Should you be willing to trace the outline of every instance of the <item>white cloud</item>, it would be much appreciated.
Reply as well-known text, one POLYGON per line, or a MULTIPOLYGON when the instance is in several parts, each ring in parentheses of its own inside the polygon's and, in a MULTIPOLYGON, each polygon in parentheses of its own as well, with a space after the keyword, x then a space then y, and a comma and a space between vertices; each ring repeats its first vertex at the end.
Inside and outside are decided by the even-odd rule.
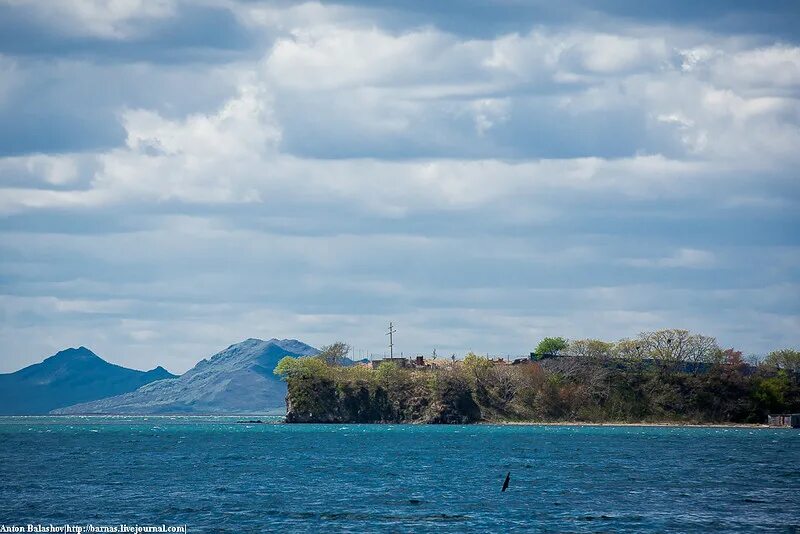
POLYGON ((16 156, 0 158, 0 185, 34 186, 50 188, 64 186, 74 186, 79 182, 83 175, 90 171, 96 155, 68 154, 47 154, 40 153, 23 156, 16 156))
MULTIPOLYGON (((375 26, 341 22, 341 13, 330 14, 327 7, 312 5, 296 9, 314 12, 313 23, 303 27, 295 16, 290 37, 280 37, 259 64, 241 64, 225 75, 238 80, 239 93, 212 111, 170 119, 151 109, 123 109, 121 119, 127 135, 125 147, 95 154, 92 167, 76 165, 77 155, 41 155, 0 161, 0 170, 22 164, 31 180, 62 186, 78 181, 90 186, 67 190, 26 189, 19 179, 5 189, 0 209, 7 213, 33 208, 105 205, 130 201, 204 203, 269 203, 280 197, 315 203, 352 202, 358 209, 394 216, 430 209, 468 209, 502 202, 533 202, 544 193, 559 191, 646 198, 660 196, 701 196, 725 181, 723 197, 748 198, 753 193, 736 185, 741 170, 780 168, 797 157, 798 127, 784 119, 798 113, 798 102, 790 98, 740 95, 730 88, 719 89, 695 67, 734 58, 747 65, 765 57, 765 72, 792 62, 797 50, 777 47, 723 54, 707 44, 683 50, 684 65, 668 68, 670 44, 666 38, 536 29, 524 35, 511 34, 487 40, 463 40, 432 28, 392 33, 375 26), (632 110, 652 119, 653 129, 673 128, 687 155, 702 157, 699 161, 643 153, 623 158, 592 157, 506 161, 490 157, 470 160, 428 158, 404 161, 357 158, 325 160, 292 156, 283 151, 284 128, 274 110, 308 98, 331 110, 346 109, 341 116, 319 115, 317 125, 333 137, 361 127, 372 138, 391 135, 437 135, 435 123, 426 124, 428 131, 417 131, 421 118, 435 109, 451 109, 453 120, 465 114, 471 118, 477 136, 489 138, 513 119, 519 108, 514 97, 485 97, 486 90, 516 90, 539 84, 559 84, 565 73, 590 86, 563 97, 561 111, 577 116, 603 109, 632 110), (437 101, 448 100, 444 108, 437 101)), ((273 24, 268 8, 261 23, 273 24)), ((121 6, 114 13, 129 13, 121 6)))
POLYGON ((54 185, 62 185, 70 183, 76 180, 79 172, 78 166, 73 158, 67 157, 63 157, 41 154, 26 158, 27 170, 34 176, 41 176, 48 183, 54 185))
MULTIPOLYGON (((613 160, 593 158, 508 162, 495 159, 382 161, 374 159, 315 160, 293 157, 280 152, 281 131, 273 116, 273 99, 262 85, 243 85, 239 94, 209 114, 194 114, 180 120, 168 119, 150 110, 127 110, 122 116, 127 135, 126 147, 98 154, 89 189, 69 191, 5 189, 0 210, 10 212, 31 208, 106 205, 138 200, 148 202, 175 200, 187 203, 274 203, 274 199, 308 201, 315 203, 351 202, 356 208, 389 216, 430 209, 467 209, 503 201, 533 200, 545 191, 572 191, 622 195, 635 198, 692 194, 683 187, 687 180, 710 179, 706 164, 676 161, 659 156, 638 156, 613 160)), ((37 156, 25 159, 28 170, 40 167, 46 182, 76 180, 76 168, 70 156, 46 157, 37 156)), ((475 110, 477 127, 484 131, 507 116, 504 101, 482 100, 475 110)))
POLYGON ((52 2, 43 2, 36 0, 3 0, 4 3, 14 6, 23 6, 31 9, 38 17, 67 34, 87 35, 115 39, 125 39, 136 33, 136 23, 148 19, 160 19, 175 15, 176 0, 60 0, 52 2))
POLYGON ((372 9, 362 6, 351 7, 342 5, 324 4, 315 1, 277 5, 273 3, 257 2, 239 2, 235 0, 222 0, 242 24, 251 27, 288 33, 305 28, 327 25, 345 25, 351 27, 360 27, 375 25, 372 9))
POLYGON ((794 94, 797 98, 797 92, 800 88, 800 47, 777 44, 772 46, 746 50, 727 54, 718 52, 710 68, 713 81, 718 87, 727 88, 752 96, 786 96, 794 94))
POLYGON ((669 56, 669 50, 663 39, 635 37, 585 32, 555 32, 536 29, 525 35, 509 34, 486 40, 461 40, 435 29, 428 28, 393 34, 376 27, 347 26, 324 24, 293 30, 288 37, 280 37, 271 50, 265 64, 269 79, 277 85, 296 90, 317 91, 369 86, 392 86, 406 90, 435 87, 448 88, 456 95, 465 91, 506 90, 519 85, 538 86, 560 83, 584 82, 596 75, 620 75, 635 71, 659 71, 669 56))
POLYGON ((474 115, 475 129, 482 136, 496 124, 508 121, 509 107, 509 99, 481 99, 473 101, 471 105, 474 115))
POLYGON ((641 69, 648 70, 656 70, 669 58, 669 49, 664 40, 660 38, 638 38, 608 34, 590 34, 574 36, 570 39, 578 42, 572 45, 579 54, 581 65, 590 72, 600 74, 611 74, 641 69))
MULTIPOLYGON (((543 335, 614 338, 665 326, 684 326, 720 337, 722 342, 763 348, 796 341, 795 285, 785 284, 798 260, 795 248, 768 256, 748 242, 733 251, 716 242, 718 236, 734 242, 763 231, 756 219, 765 213, 774 229, 794 204, 800 141, 796 47, 619 21, 595 31, 563 25, 476 38, 446 32, 434 26, 387 26, 373 9, 318 4, 222 3, 232 11, 267 48, 222 66, 133 64, 112 69, 79 61, 40 60, 38 84, 92 100, 91 79, 109 80, 125 142, 118 147, 71 153, 28 154, 0 159, 0 214, 9 216, 0 232, 0 270, 10 294, 0 298, 0 346, 31 361, 66 345, 86 344, 125 363, 151 367, 169 357, 176 372, 229 343, 251 336, 295 336, 319 345, 340 338, 379 351, 384 320, 398 320, 410 350, 526 351, 543 335), (677 220, 687 227, 717 224, 688 242, 673 226, 677 220), (705 289, 683 287, 686 278, 714 278, 705 289), (770 257, 757 271, 740 257, 770 257)), ((29 6, 65 32, 126 40, 148 30, 146 22, 174 16, 177 3, 86 2, 61 3, 46 14, 39 4, 29 6)), ((5 61, 0 72, 21 80, 0 88, 28 84, 26 65, 5 61)))
POLYGON ((681 248, 669 256, 660 258, 637 258, 624 260, 623 263, 633 266, 640 267, 677 268, 696 269, 707 269, 716 266, 716 257, 711 251, 688 248, 681 248))
POLYGON ((668 38, 570 31, 554 32, 536 28, 526 35, 510 34, 487 40, 461 40, 432 28, 395 34, 376 28, 327 25, 309 27, 288 38, 279 38, 264 62, 267 81, 282 101, 314 101, 322 120, 334 121, 339 129, 363 129, 373 135, 406 132, 412 137, 414 125, 437 110, 443 100, 472 113, 479 138, 499 122, 511 123, 525 96, 504 96, 534 92, 561 94, 560 110, 576 117, 588 112, 634 113, 653 119, 653 138, 668 125, 675 127, 674 136, 687 156, 729 160, 733 157, 749 166, 770 166, 763 157, 794 161, 798 153, 792 148, 800 139, 800 105, 796 90, 800 67, 800 49, 781 45, 752 49, 707 35, 678 36, 673 43, 668 38), (352 122, 325 111, 325 100, 333 110, 347 106, 352 122), (697 46, 683 48, 689 41, 697 46))
POLYGON ((703 66, 712 59, 722 54, 722 51, 708 45, 702 45, 694 48, 678 51, 681 58, 681 70, 685 72, 690 72, 695 70, 699 67, 703 66))

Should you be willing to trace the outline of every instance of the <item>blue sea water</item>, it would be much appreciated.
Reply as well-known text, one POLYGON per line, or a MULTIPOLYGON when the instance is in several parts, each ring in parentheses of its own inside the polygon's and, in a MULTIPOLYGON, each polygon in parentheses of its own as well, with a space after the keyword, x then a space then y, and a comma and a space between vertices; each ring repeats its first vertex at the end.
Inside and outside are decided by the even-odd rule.
POLYGON ((513 531, 592 532, 750 532, 755 531, 800 532, 800 431, 787 429, 643 427, 326 425, 244 424, 228 417, 0 417, 0 524, 188 525, 188 532, 505 532, 513 531), (500 493, 504 476, 511 471, 509 491, 500 493))

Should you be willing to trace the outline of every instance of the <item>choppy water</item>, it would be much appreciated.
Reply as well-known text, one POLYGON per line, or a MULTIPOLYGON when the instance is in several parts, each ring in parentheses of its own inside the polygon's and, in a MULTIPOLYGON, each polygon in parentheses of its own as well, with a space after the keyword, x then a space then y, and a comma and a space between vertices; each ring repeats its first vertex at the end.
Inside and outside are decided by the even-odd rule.
POLYGON ((800 532, 800 430, 605 427, 292 425, 278 424, 254 425, 235 424, 236 418, 152 417, 148 418, 0 417, 0 524, 187 524, 189 532, 328 531, 368 532, 613 531, 800 532), (512 471, 509 491, 499 492, 506 471, 512 471))

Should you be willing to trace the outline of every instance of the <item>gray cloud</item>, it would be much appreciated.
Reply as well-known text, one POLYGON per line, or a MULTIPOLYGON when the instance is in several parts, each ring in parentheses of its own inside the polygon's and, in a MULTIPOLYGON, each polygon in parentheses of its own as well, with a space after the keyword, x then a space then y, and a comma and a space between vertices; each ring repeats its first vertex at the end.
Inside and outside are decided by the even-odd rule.
POLYGON ((797 275, 800 264, 797 176, 800 112, 800 49, 779 33, 764 37, 761 24, 742 30, 732 21, 745 9, 734 5, 729 12, 686 7, 683 17, 618 17, 615 2, 577 10, 577 15, 546 4, 498 6, 477 3, 447 24, 441 7, 220 2, 154 4, 153 12, 92 10, 99 4, 78 0, 68 17, 54 18, 19 0, 2 7, 20 21, 20 42, 0 41, 0 116, 16 126, 0 130, 0 366, 10 371, 69 345, 88 345, 115 361, 143 369, 159 364, 180 372, 202 357, 245 337, 297 337, 318 346, 342 337, 360 348, 381 352, 384 322, 397 322, 403 351, 524 353, 544 334, 614 339, 657 327, 683 327, 703 331, 750 353, 800 343, 797 275), (710 33, 698 23, 711 17, 725 29, 710 33))

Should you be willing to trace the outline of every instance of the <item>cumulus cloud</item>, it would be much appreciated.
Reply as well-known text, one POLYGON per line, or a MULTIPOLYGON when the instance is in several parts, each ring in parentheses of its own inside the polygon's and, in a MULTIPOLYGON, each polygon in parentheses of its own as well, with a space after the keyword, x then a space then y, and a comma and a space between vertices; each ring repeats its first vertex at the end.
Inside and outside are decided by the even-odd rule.
MULTIPOLYGON (((1 57, 0 106, 5 118, 39 109, 48 122, 17 153, 0 157, 0 305, 5 319, 0 334, 8 370, 69 345, 87 344, 141 369, 163 363, 176 372, 237 339, 253 336, 294 336, 319 345, 341 338, 379 353, 384 320, 400 323, 406 350, 526 352, 543 335, 616 338, 667 325, 700 330, 752 352, 797 342, 798 288, 792 281, 800 256, 795 234, 800 111, 797 44, 744 35, 734 37, 632 19, 608 19, 598 26, 511 21, 492 34, 463 34, 427 21, 398 22, 396 12, 372 7, 203 0, 204 6, 228 10, 246 34, 257 36, 248 52, 225 61, 198 53, 196 61, 164 65, 155 61, 1 57), (105 143, 57 144, 93 128, 105 143)), ((62 32, 110 41, 134 41, 161 21, 181 18, 186 2, 72 2, 46 12, 38 3, 9 0, 11 8, 27 10, 62 32)))
POLYGON ((375 27, 346 26, 325 24, 292 31, 288 36, 279 38, 266 61, 267 72, 275 83, 299 90, 327 90, 352 87, 393 85, 412 90, 430 88, 426 96, 509 90, 518 85, 546 87, 553 84, 588 83, 596 76, 619 75, 643 71, 659 71, 670 57, 670 50, 663 39, 574 31, 561 32, 539 29, 523 34, 515 33, 482 40, 463 40, 433 28, 394 33, 375 27), (433 86, 440 86, 439 91, 431 92, 433 86))
POLYGON ((800 87, 800 47, 778 44, 770 46, 744 50, 729 54, 719 51, 707 67, 716 86, 726 88, 752 96, 787 96, 796 98, 800 87))

